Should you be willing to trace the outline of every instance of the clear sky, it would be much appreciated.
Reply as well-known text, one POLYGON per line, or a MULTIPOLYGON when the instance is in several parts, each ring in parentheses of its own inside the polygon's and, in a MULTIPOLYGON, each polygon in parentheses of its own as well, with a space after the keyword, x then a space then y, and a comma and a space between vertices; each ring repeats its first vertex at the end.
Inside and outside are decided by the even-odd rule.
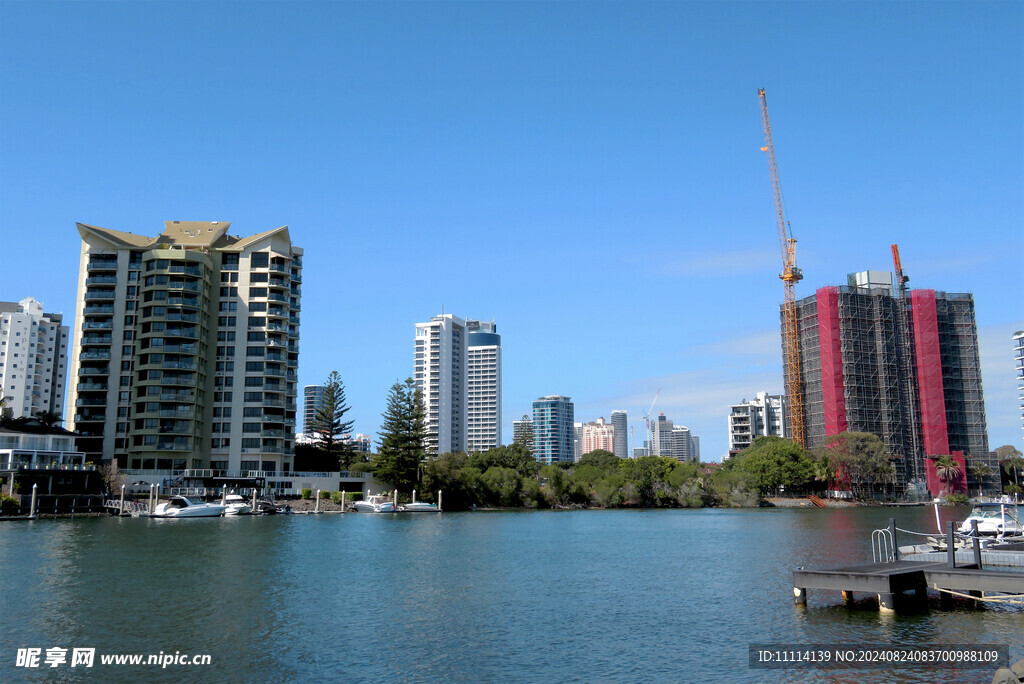
POLYGON ((781 392, 779 251, 756 90, 766 87, 783 190, 805 277, 798 298, 863 269, 891 270, 889 245, 897 242, 912 286, 975 293, 991 445, 1021 442, 1010 337, 1024 326, 1020 279, 1024 256, 1024 6, 1019 2, 300 3, 2 2, 0 6, 0 300, 35 296, 49 310, 73 314, 80 242, 75 221, 155 236, 167 219, 232 221, 234 234, 247 235, 288 224, 294 242, 306 248, 299 384, 319 383, 335 368, 343 375, 357 431, 376 434, 389 385, 411 374, 414 324, 442 311, 496 322, 504 347, 504 440, 538 395, 569 394, 582 421, 627 409, 640 445, 643 413, 661 386, 656 408, 700 437, 705 461, 727 451, 726 407, 760 391, 781 392))

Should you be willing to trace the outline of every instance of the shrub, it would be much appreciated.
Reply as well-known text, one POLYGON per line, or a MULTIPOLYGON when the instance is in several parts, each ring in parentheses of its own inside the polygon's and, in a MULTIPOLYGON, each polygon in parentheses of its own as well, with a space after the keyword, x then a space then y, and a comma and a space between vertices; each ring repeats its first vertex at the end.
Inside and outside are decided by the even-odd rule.
POLYGON ((302 488, 301 491, 301 499, 311 499, 313 493, 310 488, 302 488))
POLYGON ((12 513, 16 512, 20 507, 20 499, 4 494, 0 494, 0 511, 12 513))
POLYGON ((966 494, 958 493, 950 494, 946 497, 945 502, 948 505, 965 505, 969 503, 969 498, 966 494))
POLYGON ((331 498, 332 494, 331 490, 321 490, 320 495, 321 499, 328 500, 331 498))
MULTIPOLYGON (((343 492, 339 491, 336 491, 331 494, 331 500, 335 503, 341 504, 342 500, 343 492)), ((346 496, 346 502, 350 499, 346 496)))

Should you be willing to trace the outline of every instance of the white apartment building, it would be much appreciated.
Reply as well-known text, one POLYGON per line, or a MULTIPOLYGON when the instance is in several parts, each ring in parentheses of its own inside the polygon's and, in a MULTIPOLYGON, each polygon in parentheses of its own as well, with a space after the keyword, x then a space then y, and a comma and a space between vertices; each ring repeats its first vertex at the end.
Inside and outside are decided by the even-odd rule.
POLYGON ((208 469, 236 473, 258 471, 268 478, 291 472, 295 426, 302 250, 292 244, 287 226, 243 238, 230 235, 228 222, 167 221, 161 235, 150 237, 77 223, 82 242, 71 373, 72 392, 67 413, 68 427, 79 432, 78 447, 92 460, 116 458, 122 468, 154 470, 208 469))
POLYGON ((311 427, 315 419, 316 414, 322 405, 325 388, 323 385, 306 385, 303 389, 303 428, 302 432, 304 439, 299 443, 312 443, 315 439, 311 427))
POLYGON ((433 317, 430 321, 416 324, 414 347, 414 380, 418 389, 422 391, 427 436, 426 447, 428 452, 437 454, 466 451, 467 401, 467 340, 466 321, 451 314, 443 314, 433 317))
POLYGON ((0 302, 0 388, 0 396, 5 397, 13 418, 32 417, 38 412, 49 412, 59 415, 63 413, 69 327, 62 325, 62 315, 43 312, 42 304, 29 296, 18 303, 0 302))
POLYGON ((729 453, 733 455, 749 446, 755 437, 763 435, 774 435, 788 438, 786 431, 786 413, 788 409, 788 402, 785 395, 770 395, 765 392, 758 392, 754 401, 744 400, 739 404, 730 406, 730 413, 728 417, 729 453))
POLYGON ((496 331, 496 323, 467 320, 466 325, 467 333, 467 450, 471 452, 483 452, 502 445, 501 427, 502 421, 502 351, 500 335, 496 331))
POLYGON ((533 443, 533 423, 532 418, 528 415, 524 414, 521 419, 513 422, 513 442, 528 447, 532 453, 533 443))
POLYGON ((1013 342, 1014 360, 1016 371, 1018 398, 1020 405, 1020 413, 1022 424, 1022 429, 1024 429, 1024 331, 1017 331, 1012 338, 1013 342))

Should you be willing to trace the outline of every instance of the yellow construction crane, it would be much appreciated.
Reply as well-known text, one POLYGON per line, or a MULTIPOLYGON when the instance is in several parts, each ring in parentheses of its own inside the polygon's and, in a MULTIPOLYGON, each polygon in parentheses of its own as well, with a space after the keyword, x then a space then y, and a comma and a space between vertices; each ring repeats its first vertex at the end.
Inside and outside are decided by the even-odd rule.
POLYGON ((789 225, 784 216, 782 199, 772 138, 765 92, 763 88, 758 91, 765 145, 761 148, 767 155, 776 213, 776 218, 783 263, 783 271, 779 276, 784 283, 783 334, 785 388, 789 403, 788 422, 790 437, 801 446, 805 447, 803 388, 799 350, 799 337, 794 285, 803 278, 801 270, 796 266, 795 240, 789 225))

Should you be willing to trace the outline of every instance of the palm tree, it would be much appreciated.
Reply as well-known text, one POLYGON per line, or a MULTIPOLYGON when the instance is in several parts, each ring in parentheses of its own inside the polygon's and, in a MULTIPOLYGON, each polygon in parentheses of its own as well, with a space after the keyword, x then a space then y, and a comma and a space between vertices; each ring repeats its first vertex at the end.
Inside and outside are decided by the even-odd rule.
POLYGON ((48 411, 39 411, 34 414, 34 418, 36 419, 48 428, 52 428, 62 421, 62 418, 56 413, 48 411))
POLYGON ((951 455, 943 455, 935 458, 934 463, 936 474, 941 482, 947 486, 947 493, 949 481, 959 476, 962 472, 960 466, 951 455))
POLYGON ((1014 482, 1019 489, 1020 486, 1019 477, 1022 469, 1024 469, 1024 456, 1022 456, 1020 452, 1015 450, 1003 463, 1003 468, 1008 476, 1012 473, 1014 478, 1014 482))
POLYGON ((978 497, 982 496, 982 484, 984 479, 993 473, 992 469, 987 465, 979 461, 973 460, 969 467, 970 472, 977 482, 979 487, 978 497))

